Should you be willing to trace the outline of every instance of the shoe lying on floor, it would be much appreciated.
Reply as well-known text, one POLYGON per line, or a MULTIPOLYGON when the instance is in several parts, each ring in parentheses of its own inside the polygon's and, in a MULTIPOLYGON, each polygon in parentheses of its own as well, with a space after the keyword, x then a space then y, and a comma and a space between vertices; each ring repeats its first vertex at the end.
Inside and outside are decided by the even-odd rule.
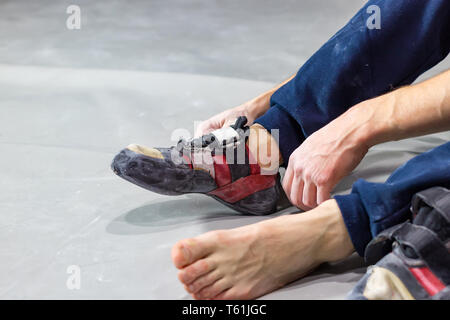
POLYGON ((148 148, 136 145, 131 145, 121 151, 114 159, 111 166, 115 173, 126 180, 151 191, 166 195, 178 195, 190 193, 202 193, 212 197, 220 202, 241 213, 261 215, 271 214, 277 210, 277 202, 284 195, 280 183, 279 173, 267 175, 262 173, 259 166, 254 159, 246 145, 249 127, 245 125, 248 120, 244 117, 239 117, 234 125, 227 128, 214 131, 207 135, 188 141, 180 140, 176 146, 169 148, 148 148))
POLYGON ((373 299, 400 300, 421 299, 446 300, 450 299, 450 191, 440 187, 435 187, 418 193, 413 197, 411 209, 413 214, 413 223, 407 222, 388 229, 382 232, 370 242, 365 251, 365 258, 368 263, 373 263, 384 256, 376 265, 369 267, 368 271, 348 296, 349 299, 373 299))

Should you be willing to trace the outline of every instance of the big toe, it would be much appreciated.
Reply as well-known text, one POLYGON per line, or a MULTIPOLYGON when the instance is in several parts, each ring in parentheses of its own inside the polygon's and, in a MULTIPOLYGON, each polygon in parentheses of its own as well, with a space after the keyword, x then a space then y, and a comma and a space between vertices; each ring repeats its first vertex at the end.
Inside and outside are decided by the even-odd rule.
POLYGON ((206 239, 193 238, 189 239, 182 240, 175 244, 172 250, 172 259, 175 266, 180 269, 202 258, 211 253, 213 248, 213 244, 212 239, 208 239, 206 236, 206 239))

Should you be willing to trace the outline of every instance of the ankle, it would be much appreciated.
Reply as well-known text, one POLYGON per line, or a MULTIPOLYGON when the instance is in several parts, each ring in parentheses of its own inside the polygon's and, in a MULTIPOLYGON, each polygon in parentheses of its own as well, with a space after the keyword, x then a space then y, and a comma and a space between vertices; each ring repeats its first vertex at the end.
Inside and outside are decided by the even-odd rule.
POLYGON ((278 168, 282 163, 282 159, 281 154, 279 150, 278 143, 274 137, 263 126, 259 124, 253 124, 250 128, 250 132, 249 137, 247 143, 249 149, 257 163, 260 166, 262 174, 274 174, 278 172, 278 168))
POLYGON ((344 259, 354 252, 354 248, 337 203, 333 198, 323 203, 315 209, 310 211, 311 214, 317 215, 317 217, 320 221, 321 229, 319 241, 317 243, 317 258, 320 263, 328 262, 332 262, 344 259))

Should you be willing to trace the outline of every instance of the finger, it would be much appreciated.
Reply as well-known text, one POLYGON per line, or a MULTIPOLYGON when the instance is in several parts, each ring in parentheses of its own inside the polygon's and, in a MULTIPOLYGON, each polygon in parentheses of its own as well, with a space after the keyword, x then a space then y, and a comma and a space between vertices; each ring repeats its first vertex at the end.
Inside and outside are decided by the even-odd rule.
POLYGON ((229 119, 225 121, 224 122, 222 126, 220 127, 224 128, 228 127, 236 123, 237 118, 232 118, 234 119, 229 119))
POLYGON ((288 169, 287 167, 282 183, 282 186, 284 190, 286 195, 291 202, 291 189, 293 177, 293 171, 291 167, 291 166, 288 165, 288 169))
POLYGON ((293 179, 291 189, 291 203, 296 206, 299 207, 302 205, 302 201, 304 184, 303 180, 300 177, 296 176, 293 179))
POLYGON ((317 206, 316 199, 317 199, 316 194, 316 186, 312 182, 306 181, 304 183, 303 193, 303 197, 302 199, 303 205, 304 205, 309 208, 313 208, 317 206))
POLYGON ((206 122, 201 122, 197 127, 194 137, 196 138, 201 136, 204 135, 209 128, 210 126, 205 123, 206 122))
POLYGON ((302 179, 299 185, 298 197, 297 204, 296 206, 302 210, 305 211, 307 211, 311 209, 311 207, 309 207, 303 204, 303 200, 304 186, 304 182, 302 179))
POLYGON ((330 198, 331 193, 330 195, 331 188, 327 186, 319 186, 321 187, 317 187, 317 204, 319 205, 330 198))

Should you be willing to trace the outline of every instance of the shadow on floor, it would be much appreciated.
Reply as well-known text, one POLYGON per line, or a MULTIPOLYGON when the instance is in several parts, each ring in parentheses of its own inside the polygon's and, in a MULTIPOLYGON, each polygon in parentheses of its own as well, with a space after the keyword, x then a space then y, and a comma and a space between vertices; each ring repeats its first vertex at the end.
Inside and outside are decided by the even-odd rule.
MULTIPOLYGON (((107 232, 114 234, 120 234, 124 235, 131 234, 135 234, 152 233, 171 230, 194 224, 202 224, 217 221, 244 220, 247 222, 260 217, 240 214, 226 207, 211 199, 192 196, 188 196, 188 198, 182 199, 163 201, 157 201, 131 210, 121 215, 110 222, 106 228, 107 232)), ((286 211, 285 210, 269 217, 274 217, 286 211)))
POLYGON ((195 224, 207 224, 217 221, 223 222, 223 228, 235 227, 276 217, 281 215, 299 212, 297 208, 283 204, 278 212, 274 214, 265 216, 247 215, 241 214, 227 207, 212 199, 198 195, 186 195, 185 198, 164 201, 156 200, 153 202, 133 209, 121 215, 113 220, 107 225, 106 230, 108 233, 126 235, 152 233, 176 229, 189 226, 195 224))

